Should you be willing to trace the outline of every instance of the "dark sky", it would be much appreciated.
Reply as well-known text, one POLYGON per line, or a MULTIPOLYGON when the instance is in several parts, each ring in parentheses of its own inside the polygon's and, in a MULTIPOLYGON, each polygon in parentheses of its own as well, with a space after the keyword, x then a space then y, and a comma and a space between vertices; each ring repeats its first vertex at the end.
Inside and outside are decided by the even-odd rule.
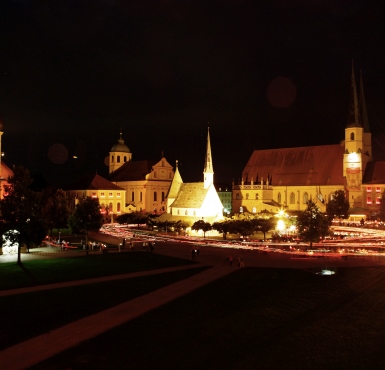
POLYGON ((55 179, 65 182, 83 172, 92 171, 107 175, 104 158, 118 138, 122 127, 124 140, 133 153, 133 159, 160 159, 162 150, 172 166, 178 160, 183 181, 201 181, 203 168, 208 121, 210 128, 216 182, 236 182, 253 150, 259 149, 339 143, 343 139, 347 116, 352 59, 358 75, 362 68, 370 125, 376 137, 385 139, 385 25, 385 2, 381 0, 166 0, 135 1, 115 0, 12 0, 2 0, 0 6, 0 112, 5 124, 2 147, 7 165, 24 164, 35 174, 42 173, 49 182, 55 179))

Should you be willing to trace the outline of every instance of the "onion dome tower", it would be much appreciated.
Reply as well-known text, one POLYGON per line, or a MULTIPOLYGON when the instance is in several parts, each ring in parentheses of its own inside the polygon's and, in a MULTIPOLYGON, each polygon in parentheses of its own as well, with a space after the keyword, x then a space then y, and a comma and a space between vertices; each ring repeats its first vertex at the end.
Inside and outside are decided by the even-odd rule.
POLYGON ((122 132, 120 132, 120 136, 115 145, 113 145, 109 154, 109 172, 110 174, 115 171, 119 168, 125 163, 131 160, 132 158, 132 154, 129 149, 127 145, 124 144, 124 141, 122 137, 122 132))

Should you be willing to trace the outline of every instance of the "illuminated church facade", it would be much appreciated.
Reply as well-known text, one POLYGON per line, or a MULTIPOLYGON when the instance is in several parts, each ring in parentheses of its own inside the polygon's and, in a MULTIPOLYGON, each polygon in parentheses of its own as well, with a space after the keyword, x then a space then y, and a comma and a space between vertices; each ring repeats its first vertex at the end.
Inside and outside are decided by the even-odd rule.
MULTIPOLYGON (((133 160, 131 151, 125 143, 122 137, 122 132, 116 144, 112 147, 108 157, 109 173, 109 181, 119 187, 125 190, 126 203, 122 211, 127 213, 136 211, 157 214, 161 214, 166 212, 167 203, 166 198, 172 180, 174 176, 173 168, 167 161, 163 153, 159 161, 145 160, 133 160)), ((116 212, 116 210, 111 211, 116 212)))
POLYGON ((369 127, 361 73, 359 91, 357 91, 354 69, 352 66, 351 87, 348 120, 345 130, 345 141, 341 144, 262 150, 255 149, 243 170, 240 184, 232 184, 233 196, 233 213, 244 212, 256 213, 264 210, 276 212, 282 209, 289 211, 303 211, 307 206, 307 201, 312 199, 322 211, 326 211, 326 206, 337 190, 344 190, 350 205, 352 214, 359 216, 375 217, 380 205, 381 194, 385 189, 385 161, 377 161, 373 158, 372 137, 369 127))
POLYGON ((167 197, 167 212, 159 217, 160 221, 174 221, 181 220, 191 224, 199 220, 203 220, 210 223, 223 218, 223 206, 214 185, 214 174, 209 129, 208 131, 204 170, 203 171, 203 182, 198 182, 184 183, 180 174, 177 162, 175 173, 167 197))

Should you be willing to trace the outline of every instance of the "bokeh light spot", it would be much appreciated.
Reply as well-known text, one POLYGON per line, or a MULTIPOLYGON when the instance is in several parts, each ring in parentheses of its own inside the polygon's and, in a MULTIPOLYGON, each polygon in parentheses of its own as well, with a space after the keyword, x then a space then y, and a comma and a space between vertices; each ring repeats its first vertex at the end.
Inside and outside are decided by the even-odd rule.
POLYGON ((68 151, 66 147, 64 145, 56 143, 56 144, 51 145, 48 150, 48 157, 51 162, 55 164, 63 164, 68 158, 68 151))
POLYGON ((269 83, 267 91, 267 98, 271 106, 281 108, 286 108, 290 106, 296 100, 297 90, 295 85, 291 79, 283 77, 277 77, 269 83))

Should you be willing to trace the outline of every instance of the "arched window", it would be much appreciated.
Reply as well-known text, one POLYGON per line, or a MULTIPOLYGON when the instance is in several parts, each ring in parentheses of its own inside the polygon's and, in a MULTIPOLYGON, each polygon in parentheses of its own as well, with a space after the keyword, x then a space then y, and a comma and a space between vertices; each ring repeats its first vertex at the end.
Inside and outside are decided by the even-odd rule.
POLYGON ((142 202, 142 192, 140 192, 140 202, 142 202))
POLYGON ((127 160, 127 157, 125 155, 124 158, 124 164, 127 160))
POLYGON ((165 199, 165 194, 166 193, 162 192, 162 203, 165 199))
POLYGON ((117 163, 120 163, 120 156, 117 156, 117 163))
POLYGON ((239 210, 240 213, 243 213, 243 207, 241 206, 239 210))
POLYGON ((295 196, 294 192, 291 192, 290 195, 290 204, 295 204, 295 196))
POLYGON ((303 195, 303 202, 305 205, 308 201, 308 194, 306 191, 303 195))
POLYGON ((132 192, 131 196, 133 203, 135 199, 135 194, 136 193, 132 192))
POLYGON ((193 215, 196 216, 196 210, 194 210, 193 215))
POLYGON ((188 215, 188 211, 186 209, 185 211, 185 215, 187 216, 188 215))
POLYGON ((259 198, 259 193, 256 193, 256 200, 260 199, 259 198))
POLYGON ((113 205, 111 202, 109 205, 109 211, 112 212, 113 212, 113 205))
POLYGON ((281 203, 281 194, 279 191, 278 196, 278 203, 281 203))
POLYGON ((157 201, 157 192, 154 192, 154 201, 157 201))
POLYGON ((113 164, 114 160, 114 156, 111 156, 111 161, 113 164))
POLYGON ((253 207, 252 212, 255 213, 256 213, 256 207, 253 207))
POLYGON ((250 194, 246 193, 246 199, 249 199, 249 195, 250 194))
POLYGON ((117 204, 117 212, 120 212, 121 210, 121 206, 119 202, 117 204))
POLYGON ((177 213, 178 216, 180 214, 180 210, 178 208, 177 213))
POLYGON ((353 132, 352 132, 350 136, 350 138, 353 142, 355 140, 355 136, 353 132))

